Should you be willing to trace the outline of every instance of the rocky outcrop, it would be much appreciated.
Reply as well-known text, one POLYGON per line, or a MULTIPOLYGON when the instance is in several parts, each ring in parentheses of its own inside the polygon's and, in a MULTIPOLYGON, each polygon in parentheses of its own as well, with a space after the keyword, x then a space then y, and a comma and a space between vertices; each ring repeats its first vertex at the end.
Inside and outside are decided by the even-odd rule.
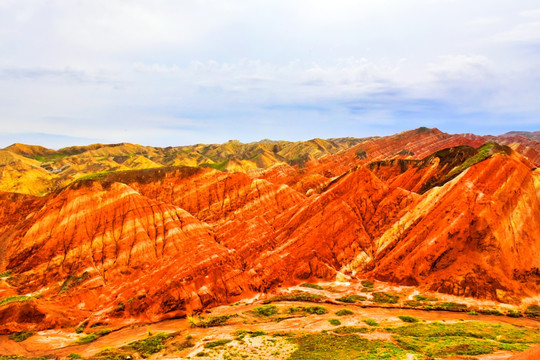
POLYGON ((537 235, 540 224, 539 172, 530 163, 516 154, 496 153, 487 159, 469 168, 453 180, 441 187, 430 190, 397 222, 377 240, 376 257, 369 265, 372 269, 370 273, 377 278, 400 283, 425 286, 432 290, 466 296, 504 300, 511 298, 508 294, 524 296, 538 294, 540 282, 540 259, 537 255, 540 247, 537 235))

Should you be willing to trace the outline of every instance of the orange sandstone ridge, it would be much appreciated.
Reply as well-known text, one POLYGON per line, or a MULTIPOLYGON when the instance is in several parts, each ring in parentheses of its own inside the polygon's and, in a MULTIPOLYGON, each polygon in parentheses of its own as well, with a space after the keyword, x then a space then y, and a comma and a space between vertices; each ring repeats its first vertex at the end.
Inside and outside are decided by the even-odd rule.
POLYGON ((537 140, 519 135, 491 138, 468 135, 451 135, 423 128, 383 138, 315 140, 303 143, 270 142, 186 147, 185 151, 144 147, 130 144, 100 145, 64 149, 62 154, 40 147, 17 144, 3 150, 2 189, 22 192, 0 192, 0 273, 6 274, 0 282, 0 300, 15 296, 33 296, 29 301, 0 304, 0 334, 23 330, 75 326, 87 318, 92 323, 113 319, 118 322, 153 321, 192 314, 219 304, 225 304, 282 286, 309 281, 351 280, 366 277, 450 294, 517 303, 523 298, 540 294, 540 176, 537 140), (38 197, 29 190, 35 182, 45 181, 48 192, 38 197), (124 164, 138 156, 137 165, 153 162, 151 168, 131 168, 124 164), (180 166, 185 159, 204 166, 180 166), (74 173, 84 176, 73 182, 74 173), (87 176, 92 171, 108 171, 87 176))

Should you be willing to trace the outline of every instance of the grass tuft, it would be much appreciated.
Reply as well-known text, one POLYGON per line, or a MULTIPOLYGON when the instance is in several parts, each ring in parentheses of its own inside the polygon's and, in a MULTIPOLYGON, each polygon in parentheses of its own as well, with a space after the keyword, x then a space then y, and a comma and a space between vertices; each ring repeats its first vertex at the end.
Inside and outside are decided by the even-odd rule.
POLYGON ((412 316, 406 315, 401 315, 397 317, 404 322, 413 323, 419 322, 419 319, 412 316))
POLYGON ((159 333, 155 335, 146 339, 133 342, 128 345, 140 354, 143 358, 147 358, 153 354, 158 352, 165 348, 163 342, 169 338, 171 334, 163 333, 159 333))
POLYGON ((20 332, 17 332, 10 335, 9 336, 8 338, 16 342, 21 342, 27 339, 35 334, 33 331, 24 331, 20 332))

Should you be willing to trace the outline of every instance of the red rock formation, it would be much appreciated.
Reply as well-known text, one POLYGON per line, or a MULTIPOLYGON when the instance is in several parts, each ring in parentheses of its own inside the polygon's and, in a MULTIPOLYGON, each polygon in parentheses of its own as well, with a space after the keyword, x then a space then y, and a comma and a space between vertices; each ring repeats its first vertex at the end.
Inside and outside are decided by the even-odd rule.
MULTIPOLYGON (((486 139, 444 134, 437 130, 420 129, 388 137, 365 140, 354 148, 294 165, 281 163, 270 168, 242 173, 227 173, 205 168, 174 167, 120 172, 95 176, 96 180, 78 181, 43 198, 0 192, 0 271, 13 270, 10 280, 0 280, 0 299, 17 294, 43 295, 30 301, 0 306, 0 324, 4 318, 2 332, 74 324, 88 317, 93 321, 119 321, 130 318, 153 321, 174 316, 180 316, 283 284, 291 284, 312 279, 331 279, 361 274, 399 283, 412 284, 447 293, 505 300, 539 293, 540 243, 535 236, 540 228, 540 174, 529 161, 509 149, 490 143, 478 149, 466 145, 482 145, 486 139), (67 309, 63 319, 58 318, 61 306, 67 309)), ((319 156, 325 148, 316 147, 319 156)))
POLYGON ((224 302, 230 296, 241 291, 234 279, 238 274, 238 263, 228 250, 216 242, 211 228, 180 208, 144 197, 125 184, 117 183, 105 184, 91 181, 77 183, 58 193, 50 196, 42 207, 29 209, 25 219, 0 235, 0 243, 6 251, 4 260, 5 268, 14 269, 14 277, 9 281, 19 292, 39 294, 73 308, 82 303, 83 310, 92 311, 111 307, 114 299, 127 303, 128 299, 133 298, 126 310, 134 315, 143 315, 153 319, 185 314, 189 310, 202 308, 212 302, 224 302))
POLYGON ((379 279, 414 285, 422 285, 432 290, 466 296, 507 300, 507 294, 529 295, 538 294, 540 279, 540 259, 537 255, 540 250, 540 243, 537 235, 540 228, 539 170, 533 171, 532 164, 514 153, 510 155, 498 153, 488 159, 471 167, 459 176, 442 187, 433 189, 424 195, 395 226, 388 230, 377 240, 376 257, 371 264, 373 268, 371 274, 379 279))

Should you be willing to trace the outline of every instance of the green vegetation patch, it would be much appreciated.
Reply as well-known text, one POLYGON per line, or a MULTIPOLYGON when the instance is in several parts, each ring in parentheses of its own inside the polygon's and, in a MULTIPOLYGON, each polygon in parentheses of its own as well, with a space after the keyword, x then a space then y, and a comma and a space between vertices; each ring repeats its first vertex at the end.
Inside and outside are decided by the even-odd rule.
POLYGON ((509 310, 506 314, 506 316, 516 318, 522 317, 524 315, 520 312, 522 311, 513 310, 509 310))
POLYGON ((302 292, 297 292, 295 293, 279 295, 273 297, 265 301, 265 303, 277 302, 280 301, 295 301, 312 302, 316 302, 318 303, 323 302, 328 298, 325 296, 319 295, 302 292))
POLYGON ((268 317, 274 315, 278 313, 278 307, 275 305, 264 305, 253 309, 253 311, 256 315, 260 316, 264 316, 268 317))
POLYGON ((380 359, 386 359, 390 360, 397 359, 405 359, 407 352, 395 345, 389 342, 379 341, 371 341, 363 338, 357 335, 314 334, 313 334, 298 337, 293 340, 298 345, 298 349, 292 354, 289 360, 313 360, 334 359, 338 360, 361 359, 373 360, 380 359))
POLYGON ((303 307, 293 307, 289 308, 287 312, 290 314, 299 313, 315 314, 320 315, 327 313, 327 311, 325 307, 321 306, 307 306, 303 307))
POLYGON ((383 292, 376 292, 372 294, 373 296, 373 302, 380 303, 384 303, 395 304, 399 301, 399 296, 395 295, 393 295, 383 292))
POLYGON ((341 325, 341 321, 337 319, 329 319, 329 323, 334 326, 338 326, 341 325))
POLYGON ((422 295, 416 295, 415 297, 414 295, 414 300, 417 301, 426 301, 433 302, 438 301, 438 299, 433 297, 430 297, 422 295))
POLYGON ((450 324, 446 324, 438 322, 426 323, 420 323, 389 329, 388 331, 395 333, 402 336, 410 337, 427 338, 438 337, 442 338, 447 337, 462 337, 498 341, 504 343, 520 343, 524 344, 535 343, 540 343, 540 329, 533 330, 528 328, 515 326, 510 324, 495 324, 476 321, 469 321, 450 324))
POLYGON ((75 330, 75 333, 80 334, 84 332, 84 330, 88 324, 89 322, 88 320, 84 320, 75 330))
POLYGON ((457 312, 464 312, 468 310, 468 308, 466 304, 457 303, 451 302, 443 302, 445 303, 440 303, 433 305, 429 305, 424 308, 427 310, 441 310, 457 312))
POLYGON ((116 171, 102 171, 104 172, 100 172, 86 175, 75 179, 75 182, 81 181, 92 180, 97 181, 101 181, 105 180, 107 176, 116 171))
POLYGON ((21 332, 17 332, 9 335, 9 339, 14 341, 17 342, 21 342, 27 339, 35 334, 35 332, 31 331, 23 331, 21 332))
POLYGON ((451 324, 435 323, 419 323, 386 330, 397 334, 395 338, 399 346, 405 349, 431 357, 437 357, 455 355, 471 356, 492 353, 500 350, 511 351, 522 351, 528 348, 527 344, 540 342, 540 331, 508 324, 495 324, 479 322, 462 322, 451 324))
POLYGON ((489 354, 499 350, 516 351, 523 351, 527 349, 528 345, 518 344, 509 344, 472 338, 467 338, 451 336, 442 338, 430 338, 396 337, 397 343, 402 348, 426 355, 430 357, 444 357, 452 355, 476 355, 489 354))
POLYGON ((375 286, 374 285, 373 281, 367 280, 365 280, 361 282, 362 286, 365 288, 371 289, 375 286))
POLYGON ((80 359, 83 357, 80 354, 76 353, 71 353, 67 355, 68 358, 75 359, 80 359))
POLYGON ((164 333, 159 333, 155 335, 146 339, 133 342, 129 344, 129 347, 136 351, 144 358, 146 358, 153 354, 158 352, 165 348, 164 342, 170 337, 170 334, 164 333))
POLYGON ((502 316, 503 314, 502 312, 497 309, 479 309, 478 312, 485 315, 493 315, 502 316))
POLYGON ((13 296, 5 298, 1 300, 0 301, 0 306, 3 305, 10 304, 8 303, 16 302, 27 301, 33 298, 33 296, 19 295, 21 296, 13 296))
POLYGON ((499 150, 497 144, 492 142, 488 142, 477 149, 477 153, 466 160, 459 166, 458 166, 453 169, 446 175, 442 181, 443 183, 452 179, 458 175, 465 170, 474 165, 485 160, 491 156, 495 151, 499 150))
POLYGON ((12 273, 12 271, 11 270, 7 270, 7 271, 0 273, 0 278, 9 277, 12 273))
POLYGON ((530 305, 525 311, 525 315, 532 317, 540 317, 540 305, 530 305))
POLYGON ((50 357, 34 357, 30 358, 19 355, 0 355, 0 360, 46 360, 50 357))
POLYGON ((334 329, 331 331, 337 334, 346 334, 365 333, 370 332, 370 329, 366 327, 347 326, 344 326, 334 329))
POLYGON ((38 154, 33 158, 36 160, 43 163, 44 162, 57 162, 66 157, 70 155, 69 154, 61 152, 55 152, 57 153, 43 154, 38 154))
POLYGON ((195 327, 204 328, 219 326, 224 324, 231 318, 239 315, 233 314, 228 315, 213 316, 206 318, 200 316, 196 319, 192 317, 188 317, 189 322, 191 327, 195 327))
POLYGON ((349 295, 342 297, 335 300, 347 303, 355 303, 359 301, 364 301, 368 299, 364 296, 358 295, 349 295))
POLYGON ((299 286, 309 288, 320 290, 324 290, 325 289, 321 286, 316 284, 308 283, 304 283, 299 286))
POLYGON ((368 325, 370 326, 375 327, 379 326, 378 322, 373 319, 369 319, 370 318, 366 319, 361 320, 368 325))
POLYGON ((109 334, 112 331, 109 329, 101 329, 93 333, 88 334, 78 339, 77 339, 76 343, 79 344, 85 344, 90 343, 105 335, 109 334))
POLYGON ((233 340, 229 339, 220 339, 222 340, 218 340, 207 343, 204 346, 204 348, 208 349, 217 347, 225 345, 231 342, 233 340))
POLYGON ((419 319, 415 317, 407 315, 401 315, 397 317, 404 322, 413 323, 419 322, 419 319))
POLYGON ((337 310, 336 315, 341 316, 353 315, 354 314, 353 311, 352 311, 348 309, 342 309, 338 311, 337 310))
POLYGON ((404 302, 404 305, 414 307, 420 307, 425 305, 425 303, 424 302, 420 302, 415 300, 408 300, 404 302))
MULTIPOLYGON (((127 353, 119 349, 113 348, 105 348, 98 353, 89 359, 96 360, 124 360, 128 357, 126 356, 130 356, 133 354, 127 353)), ((70 357, 73 359, 77 359, 81 357, 79 357, 70 357)), ((78 354, 73 354, 73 355, 77 356, 81 356, 78 354)))
POLYGON ((229 162, 229 158, 225 160, 217 163, 206 163, 199 165, 202 167, 206 167, 214 169, 220 171, 225 171, 229 162))

